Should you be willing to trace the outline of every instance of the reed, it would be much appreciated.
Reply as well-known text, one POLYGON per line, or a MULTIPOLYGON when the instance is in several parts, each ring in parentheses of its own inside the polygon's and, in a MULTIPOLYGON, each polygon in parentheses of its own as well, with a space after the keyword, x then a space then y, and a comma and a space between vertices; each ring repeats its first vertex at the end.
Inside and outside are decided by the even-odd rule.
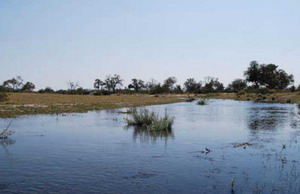
POLYGON ((128 126, 137 126, 144 127, 148 130, 166 131, 171 130, 174 122, 174 117, 170 117, 165 111, 165 115, 161 117, 156 113, 145 108, 142 108, 138 110, 137 108, 132 108, 131 113, 131 118, 125 118, 125 122, 126 122, 128 126))

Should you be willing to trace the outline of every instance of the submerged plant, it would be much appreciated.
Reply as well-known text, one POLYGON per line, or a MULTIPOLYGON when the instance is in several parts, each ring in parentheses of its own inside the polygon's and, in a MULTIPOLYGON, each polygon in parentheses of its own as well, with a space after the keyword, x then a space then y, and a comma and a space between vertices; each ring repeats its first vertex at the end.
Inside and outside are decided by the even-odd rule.
POLYGON ((197 105, 207 105, 208 103, 209 102, 205 99, 200 99, 197 103, 197 105))
POLYGON ((165 111, 165 115, 162 117, 161 117, 156 113, 147 109, 143 108, 138 110, 135 108, 134 107, 131 111, 131 117, 133 118, 125 118, 125 122, 130 126, 138 126, 147 128, 149 130, 156 130, 161 131, 166 130, 164 131, 171 130, 171 129, 174 122, 174 117, 170 117, 165 111))
POLYGON ((12 130, 9 130, 10 125, 11 127, 12 122, 12 120, 7 127, 6 126, 6 130, 5 128, 1 133, 0 131, 0 139, 6 139, 6 138, 16 132, 12 130))

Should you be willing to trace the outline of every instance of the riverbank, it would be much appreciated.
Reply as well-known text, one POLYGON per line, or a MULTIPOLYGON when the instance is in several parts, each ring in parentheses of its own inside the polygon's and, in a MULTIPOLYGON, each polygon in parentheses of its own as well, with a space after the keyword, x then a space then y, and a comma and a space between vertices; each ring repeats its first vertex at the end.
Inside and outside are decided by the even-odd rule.
POLYGON ((23 93, 8 93, 8 101, 0 103, 0 117, 4 118, 7 117, 13 117, 21 115, 38 114, 56 114, 63 113, 86 112, 92 110, 97 110, 119 108, 126 107, 141 106, 163 104, 181 102, 182 100, 175 96, 169 95, 145 95, 141 94, 127 95, 114 95, 104 96, 82 95, 73 95, 51 94, 23 93))
POLYGON ((189 95, 190 94, 174 95, 151 95, 143 94, 121 95, 98 96, 88 95, 73 95, 51 94, 25 93, 8 93, 8 101, 0 103, 0 117, 4 118, 7 117, 13 117, 21 115, 38 114, 55 114, 64 113, 85 112, 93 110, 98 110, 118 108, 140 106, 164 104, 182 102, 184 97, 191 96, 197 98, 220 99, 226 99, 246 101, 275 102, 274 103, 300 103, 300 92, 295 92, 293 93, 279 93, 267 94, 245 93, 216 93, 189 95))
POLYGON ((293 92, 288 93, 270 93, 266 94, 248 93, 219 93, 199 94, 194 96, 197 97, 212 99, 227 99, 245 101, 254 101, 263 102, 282 103, 299 103, 300 101, 300 92, 293 92))

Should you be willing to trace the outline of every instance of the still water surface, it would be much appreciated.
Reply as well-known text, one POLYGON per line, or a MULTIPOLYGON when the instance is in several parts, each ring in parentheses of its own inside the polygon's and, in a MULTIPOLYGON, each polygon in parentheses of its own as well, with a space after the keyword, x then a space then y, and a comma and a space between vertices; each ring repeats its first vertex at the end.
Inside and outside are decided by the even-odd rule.
MULTIPOLYGON (((126 128, 123 118, 129 115, 118 113, 127 109, 96 111, 81 114, 24 116, 14 119, 11 129, 17 132, 7 140, 0 140, 0 193, 174 193, 287 193, 300 193, 300 143, 299 139, 300 129, 297 125, 297 117, 298 111, 296 105, 280 104, 270 104, 224 100, 211 100, 207 106, 200 106, 195 103, 180 103, 147 107, 162 114, 167 110, 170 116, 176 117, 173 132, 168 134, 150 133, 130 127, 126 128), (239 147, 234 146, 245 142, 252 144, 239 147), (208 154, 205 148, 212 150, 208 154), (235 183, 231 192, 231 183, 235 183)), ((9 123, 10 119, 0 119, 0 127, 4 128, 9 123)))

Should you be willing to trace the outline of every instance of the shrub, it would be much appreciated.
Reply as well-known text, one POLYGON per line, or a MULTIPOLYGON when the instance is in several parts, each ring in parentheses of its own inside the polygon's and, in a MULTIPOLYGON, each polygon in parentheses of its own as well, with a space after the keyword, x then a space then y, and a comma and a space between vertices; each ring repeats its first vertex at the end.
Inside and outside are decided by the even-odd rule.
POLYGON ((48 87, 44 88, 46 89, 41 89, 37 92, 40 93, 54 93, 55 92, 52 88, 48 87))
POLYGON ((131 117, 133 118, 125 118, 125 122, 126 122, 128 126, 137 126, 144 127, 149 130, 167 131, 171 129, 174 122, 174 117, 170 117, 167 113, 167 111, 163 117, 161 117, 156 113, 148 110, 144 108, 138 110, 135 108, 134 107, 131 111, 131 117))
POLYGON ((200 99, 197 103, 197 105, 207 105, 208 103, 206 99, 200 99))
POLYGON ((0 92, 0 102, 4 102, 8 100, 8 95, 6 93, 0 92))
POLYGON ((196 99, 192 97, 188 97, 186 100, 186 102, 192 102, 196 100, 196 99))
POLYGON ((104 90, 102 91, 95 91, 91 94, 98 96, 96 95, 110 95, 113 93, 109 91, 104 90))

